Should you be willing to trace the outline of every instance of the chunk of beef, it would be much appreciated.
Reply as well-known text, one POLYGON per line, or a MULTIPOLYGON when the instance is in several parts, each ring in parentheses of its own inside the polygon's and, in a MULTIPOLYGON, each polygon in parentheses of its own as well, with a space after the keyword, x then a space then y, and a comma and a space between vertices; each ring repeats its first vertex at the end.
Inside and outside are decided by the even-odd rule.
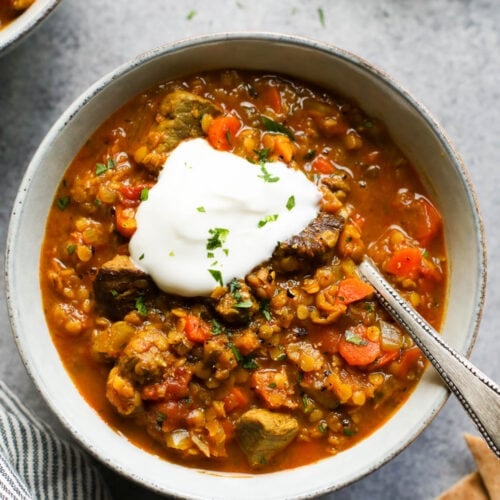
POLYGON ((221 109, 208 100, 184 90, 176 90, 166 95, 161 103, 156 123, 152 128, 148 136, 147 145, 140 148, 135 154, 135 159, 153 173, 159 173, 166 159, 166 154, 177 146, 182 140, 203 136, 202 120, 205 115, 215 116, 221 113, 221 109))
POLYGON ((246 455, 251 466, 256 467, 262 466, 269 462, 274 456, 280 452, 290 444, 296 436, 299 430, 299 426, 296 419, 286 414, 272 412, 264 409, 251 409, 244 413, 236 422, 236 436, 240 446, 246 455))
POLYGON ((272 260, 274 268, 281 272, 291 272, 301 270, 306 270, 312 265, 319 265, 327 263, 332 259, 339 236, 344 224, 344 218, 330 214, 321 211, 316 218, 302 231, 284 242, 279 243, 272 256, 272 260))
POLYGON ((158 289, 149 275, 136 267, 128 256, 118 255, 111 260, 105 263, 98 271, 93 285, 95 297, 98 306, 106 316, 114 320, 122 319, 127 313, 135 309, 137 298, 142 297, 144 301, 154 296, 159 293, 158 289))
POLYGON ((280 370, 270 368, 257 370, 251 374, 251 386, 256 392, 268 408, 273 409, 285 408, 294 409, 298 406, 295 395, 294 387, 290 379, 284 366, 280 370))
POLYGON ((217 288, 211 296, 215 301, 215 309, 219 316, 226 322, 230 324, 247 324, 253 315, 259 310, 259 306, 252 294, 252 292, 248 285, 242 280, 233 279, 227 288, 217 288))
POLYGON ((111 369, 108 376, 106 388, 106 396, 108 400, 116 409, 120 414, 126 416, 130 415, 143 406, 142 403, 139 391, 135 388, 133 383, 125 376, 121 372, 119 367, 116 366, 111 369))

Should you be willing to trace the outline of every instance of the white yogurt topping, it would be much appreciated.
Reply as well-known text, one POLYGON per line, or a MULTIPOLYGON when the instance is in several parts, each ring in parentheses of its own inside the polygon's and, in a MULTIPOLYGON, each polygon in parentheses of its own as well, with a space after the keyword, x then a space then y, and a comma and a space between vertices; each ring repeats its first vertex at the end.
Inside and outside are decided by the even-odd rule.
POLYGON ((150 189, 148 199, 141 203, 136 214, 137 229, 129 244, 132 259, 137 266, 149 274, 162 291, 183 296, 196 296, 209 295, 216 286, 229 283, 233 277, 242 278, 256 266, 270 258, 278 242, 284 241, 304 228, 317 216, 321 195, 315 184, 308 180, 304 173, 288 167, 282 162, 254 164, 231 153, 214 150, 205 139, 194 139, 181 143, 169 156, 155 186, 150 189))

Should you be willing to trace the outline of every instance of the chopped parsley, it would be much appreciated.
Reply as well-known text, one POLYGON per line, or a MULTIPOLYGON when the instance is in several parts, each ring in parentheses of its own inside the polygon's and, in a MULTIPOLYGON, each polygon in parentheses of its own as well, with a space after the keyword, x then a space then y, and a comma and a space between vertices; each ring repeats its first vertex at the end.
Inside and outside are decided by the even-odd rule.
POLYGON ((224 330, 222 326, 216 319, 212 319, 211 322, 212 329, 211 327, 212 335, 214 335, 214 336, 222 334, 224 331, 224 330))
POLYGON ((302 397, 302 403, 305 410, 307 410, 307 409, 309 405, 309 400, 306 394, 303 394, 302 397))
POLYGON ((140 296, 136 298, 135 303, 135 307, 139 314, 143 315, 147 315, 148 311, 148 310, 144 302, 144 297, 142 296, 140 296))
POLYGON ((176 256, 175 255, 174 251, 173 250, 169 252, 169 256, 172 257, 176 256))
POLYGON ((274 389, 278 386, 277 385, 275 382, 271 382, 273 383, 268 384, 268 387, 272 389, 274 389))
POLYGON ((194 10, 190 10, 186 17, 187 20, 191 20, 195 17, 197 13, 196 10, 192 9, 194 10))
POLYGON ((244 357, 241 363, 241 366, 245 369, 250 370, 254 370, 259 368, 259 366, 255 360, 252 356, 247 356, 245 357, 244 357))
POLYGON ((261 228, 267 224, 267 223, 275 221, 278 219, 278 214, 272 214, 274 215, 270 215, 266 216, 258 222, 257 226, 260 228, 261 228))
POLYGON ((286 208, 289 210, 292 210, 295 206, 295 198, 293 195, 289 197, 286 204, 286 208))
POLYGON ((196 208, 197 211, 201 213, 206 213, 206 211, 205 207, 201 206, 200 206, 196 208))
POLYGON ((223 281, 221 272, 218 270, 212 269, 208 269, 208 271, 217 283, 221 286, 223 286, 223 281))
POLYGON ((96 166, 95 173, 98 177, 99 176, 114 168, 115 167, 115 163, 113 159, 109 158, 106 164, 102 163, 97 163, 96 166))
POLYGON ((243 361, 243 357, 242 355, 236 346, 231 342, 228 343, 228 344, 237 362, 240 363, 243 361))
POLYGON ((149 189, 146 187, 145 187, 141 190, 140 195, 140 201, 144 201, 148 200, 149 194, 149 189))
POLYGON ((114 298, 115 297, 119 295, 119 292, 117 290, 113 289, 111 290, 111 294, 114 298))
POLYGON ((270 308, 270 301, 267 299, 260 301, 260 310, 267 321, 270 321, 271 319, 270 308))
POLYGON ((261 163, 265 162, 268 160, 270 152, 270 148, 263 148, 259 150, 254 150, 254 151, 258 158, 258 161, 261 163))
POLYGON ((245 301, 239 302, 234 305, 235 308, 242 309, 247 309, 251 308, 253 304, 251 300, 247 300, 245 301))
POLYGON ((320 7, 319 9, 318 7, 318 12, 320 23, 323 26, 321 27, 325 27, 325 18, 323 9, 320 7))
POLYGON ((63 211, 66 209, 70 202, 71 201, 70 196, 66 196, 59 198, 56 200, 56 204, 57 208, 63 211))
POLYGON ((221 248, 226 239, 228 234, 229 234, 229 230, 224 228, 214 228, 209 230, 210 236, 207 241, 206 248, 208 250, 213 250, 217 248, 221 248))
POLYGON ((266 169, 264 165, 261 165, 261 169, 262 175, 258 175, 258 177, 263 179, 265 182, 272 183, 276 182, 280 180, 280 178, 276 176, 274 176, 266 169))
POLYGON ((66 249, 68 254, 68 255, 72 255, 75 251, 77 246, 76 244, 69 244, 66 249))
POLYGON ((348 329, 345 333, 345 339, 346 341, 358 346, 365 346, 368 344, 366 340, 361 337, 353 332, 352 330, 348 329))
POLYGON ((163 412, 158 412, 156 418, 156 424, 159 429, 161 429, 163 424, 165 421, 167 417, 166 414, 162 413, 163 412))
POLYGON ((230 293, 237 302, 241 302, 242 301, 242 297, 240 292, 241 288, 241 285, 237 279, 238 278, 234 278, 230 281, 229 286, 229 291, 230 293))
POLYGON ((353 436, 356 432, 355 430, 347 428, 344 428, 343 430, 343 434, 346 436, 353 436))
POLYGON ((141 254, 139 257, 139 260, 143 260, 145 255, 143 254, 145 253, 141 254))
POLYGON ((328 428, 328 426, 326 422, 322 421, 318 424, 318 430, 322 433, 324 433, 328 428))
POLYGON ((266 131, 280 133, 286 136, 294 142, 295 139, 293 132, 287 127, 282 124, 275 121, 261 114, 261 119, 264 127, 266 131))

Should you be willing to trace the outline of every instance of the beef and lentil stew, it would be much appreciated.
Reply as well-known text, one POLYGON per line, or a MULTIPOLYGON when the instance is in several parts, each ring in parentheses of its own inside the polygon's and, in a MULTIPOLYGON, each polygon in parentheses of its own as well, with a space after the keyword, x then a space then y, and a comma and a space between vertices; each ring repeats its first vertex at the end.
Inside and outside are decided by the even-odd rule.
MULTIPOLYGON (((341 452, 373 432, 403 403, 425 369, 423 356, 412 341, 379 305, 370 286, 359 279, 355 265, 368 254, 402 295, 437 329, 441 322, 445 306, 446 258, 440 214, 428 197, 411 164, 390 140, 380 121, 366 116, 353 102, 284 76, 256 74, 229 70, 209 73, 158 85, 132 99, 105 122, 86 142, 64 175, 48 219, 41 257, 41 284, 47 323, 63 362, 82 395, 107 423, 139 446, 170 461, 215 470, 246 472, 273 471, 299 466, 341 452), (213 288, 207 296, 182 296, 163 291, 152 277, 131 254, 129 243, 138 233, 138 212, 149 203, 163 170, 180 145, 200 141, 245 160, 267 184, 279 180, 270 168, 277 160, 302 173, 320 192, 317 215, 298 232, 277 243, 266 259, 243 275, 224 277, 212 268, 213 288)), ((207 233, 206 250, 209 259, 224 258, 227 229, 220 225, 207 233)), ((272 228, 279 214, 271 214, 259 221, 258 228, 272 228)), ((295 196, 288 197, 285 210, 295 209, 295 196)), ((246 242, 250 249, 259 245, 259 238, 246 242)), ((209 210, 194 201, 198 212, 209 210)), ((182 196, 191 196, 187 185, 182 196)))

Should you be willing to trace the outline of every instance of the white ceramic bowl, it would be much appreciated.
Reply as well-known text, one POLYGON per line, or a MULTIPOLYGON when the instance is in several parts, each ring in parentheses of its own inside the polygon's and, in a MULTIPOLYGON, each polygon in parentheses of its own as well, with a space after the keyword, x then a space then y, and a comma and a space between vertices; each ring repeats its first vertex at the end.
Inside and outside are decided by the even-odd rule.
POLYGON ((39 148, 27 170, 14 206, 8 238, 6 273, 9 312, 15 337, 24 362, 35 383, 54 412, 82 445, 111 468, 159 492, 191 498, 247 499, 251 498, 272 499, 307 498, 337 489, 375 470, 407 446, 430 422, 445 402, 448 394, 432 369, 428 369, 405 405, 384 425, 367 439, 338 455, 313 464, 284 472, 243 476, 202 471, 168 463, 139 449, 108 427, 81 397, 68 376, 51 341, 44 318, 38 281, 40 245, 43 236, 45 221, 57 187, 66 168, 89 135, 115 110, 134 95, 160 81, 216 68, 238 68, 288 74, 337 91, 357 101, 367 113, 382 118, 393 138, 417 168, 443 215, 449 259, 449 298, 442 336, 461 353, 469 353, 475 337, 481 313, 485 283, 485 254, 482 227, 473 190, 464 166, 442 131, 427 110, 389 77, 357 57, 336 48, 309 40, 276 34, 246 33, 208 36, 181 42, 146 53, 103 78, 76 100, 55 124, 39 148))
POLYGON ((4 28, 0 30, 0 55, 12 48, 34 30, 53 10, 62 0, 36 0, 30 7, 4 28))

